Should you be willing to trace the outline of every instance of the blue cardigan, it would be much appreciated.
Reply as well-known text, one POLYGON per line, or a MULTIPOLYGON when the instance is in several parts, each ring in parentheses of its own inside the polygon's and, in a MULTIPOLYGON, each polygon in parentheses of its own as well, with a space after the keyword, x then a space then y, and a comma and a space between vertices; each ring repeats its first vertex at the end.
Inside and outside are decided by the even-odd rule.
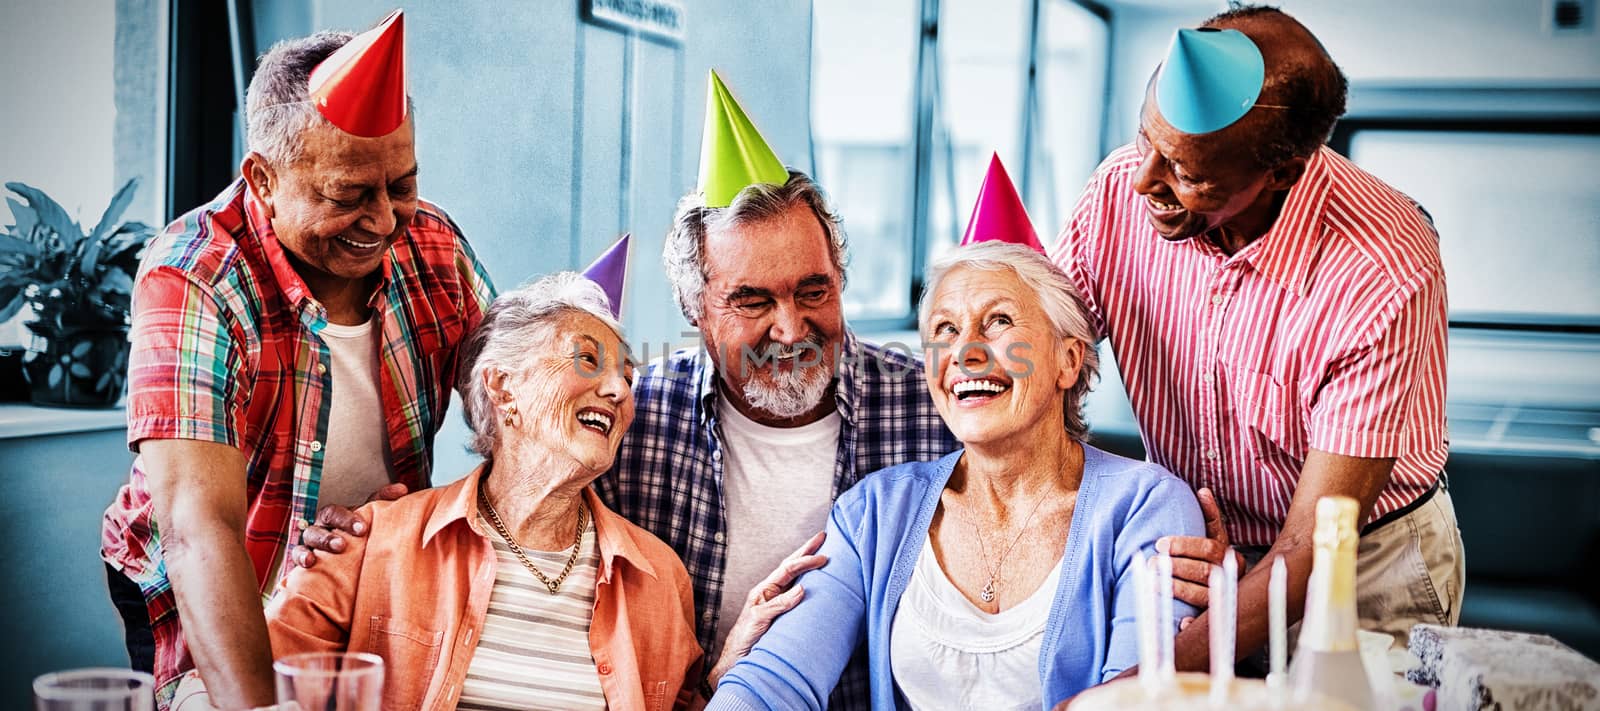
MULTIPOLYGON (((870 475, 838 498, 831 512, 822 553, 830 558, 823 568, 803 575, 804 601, 776 621, 752 651, 723 677, 708 709, 821 709, 864 633, 869 659, 873 709, 905 708, 891 676, 889 633, 897 606, 913 572, 943 491, 962 450, 935 461, 901 464, 870 475)), ((1197 502, 1187 485, 1156 464, 1131 460, 1085 445, 1083 473, 1062 561, 1061 573, 1043 640, 1039 666, 1043 710, 1138 663, 1131 561, 1137 550, 1152 554, 1155 540, 1166 535, 1204 536, 1204 525, 1197 502)), ((1174 621, 1197 613, 1187 605, 1175 602, 1174 621)))

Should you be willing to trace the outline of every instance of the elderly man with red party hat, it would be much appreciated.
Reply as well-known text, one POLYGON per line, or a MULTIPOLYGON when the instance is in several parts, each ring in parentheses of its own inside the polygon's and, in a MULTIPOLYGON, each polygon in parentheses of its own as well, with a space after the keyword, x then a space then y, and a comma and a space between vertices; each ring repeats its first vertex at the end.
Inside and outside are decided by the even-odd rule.
POLYGON ((159 706, 168 707, 182 675, 197 668, 216 706, 239 709, 273 702, 272 658, 261 606, 284 573, 286 554, 320 506, 394 497, 430 484, 434 434, 444 421, 461 341, 480 321, 495 289, 463 236, 444 211, 420 199, 410 102, 405 90, 403 17, 398 10, 365 34, 325 32, 277 44, 262 57, 247 95, 248 147, 238 178, 214 199, 173 222, 148 250, 135 286, 127 413, 129 447, 137 453, 129 481, 105 514, 102 547, 112 598, 124 619, 132 664, 156 674, 159 706))

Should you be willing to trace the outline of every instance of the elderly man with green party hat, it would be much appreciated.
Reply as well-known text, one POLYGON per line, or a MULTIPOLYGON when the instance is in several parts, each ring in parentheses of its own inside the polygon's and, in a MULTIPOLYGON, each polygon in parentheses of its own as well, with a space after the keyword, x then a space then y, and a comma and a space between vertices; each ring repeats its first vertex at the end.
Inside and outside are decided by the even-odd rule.
MULTIPOLYGON (((1244 6, 1217 15, 1196 29, 1180 29, 1148 89, 1135 142, 1112 153, 1095 172, 1051 256, 1074 279, 1114 350, 1150 457, 1195 487, 1207 519, 1207 538, 1169 537, 1158 546, 1174 555, 1178 597, 1204 606, 1208 571, 1235 547, 1250 562, 1286 561, 1291 624, 1302 609, 1311 567, 1315 504, 1321 496, 1349 496, 1362 504, 1357 606, 1361 627, 1404 639, 1414 623, 1454 624, 1463 592, 1462 544, 1442 470, 1447 454, 1444 408, 1446 335, 1445 283, 1434 225, 1418 204, 1323 145, 1345 105, 1346 79, 1311 31, 1277 8, 1244 6)), ((1239 584, 1237 652, 1249 656, 1267 643, 1269 565, 1252 565, 1239 584)), ((1208 663, 1208 617, 1202 616, 1178 635, 1177 667, 1203 671, 1208 663)))
MULTIPOLYGON (((858 341, 845 323, 841 300, 845 283, 846 237, 821 188, 805 174, 785 167, 716 73, 710 74, 698 188, 682 198, 664 248, 663 262, 682 313, 700 332, 705 347, 678 351, 640 371, 636 386, 637 416, 611 472, 596 482, 597 492, 619 513, 665 540, 679 553, 694 580, 700 640, 716 663, 711 670, 711 683, 746 650, 721 648, 730 637, 754 640, 775 616, 795 605, 804 591, 786 588, 797 574, 821 563, 813 555, 834 498, 868 473, 909 460, 936 458, 956 447, 922 385, 921 363, 913 355, 858 341)), ((869 708, 865 672, 855 665, 835 691, 832 708, 869 708)))

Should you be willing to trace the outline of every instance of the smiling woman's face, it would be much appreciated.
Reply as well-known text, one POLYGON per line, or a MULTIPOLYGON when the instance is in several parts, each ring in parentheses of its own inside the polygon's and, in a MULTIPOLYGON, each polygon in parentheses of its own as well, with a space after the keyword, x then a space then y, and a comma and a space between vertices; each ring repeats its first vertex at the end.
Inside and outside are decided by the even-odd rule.
POLYGON ((932 399, 951 432, 966 445, 1001 444, 1020 435, 1027 436, 1041 426, 1064 428, 1064 393, 1077 380, 1083 345, 1072 338, 1059 338, 1037 298, 1013 271, 957 267, 942 279, 929 298, 933 300, 923 338, 927 345, 925 377, 932 399))
POLYGON ((598 319, 587 314, 573 313, 561 316, 552 332, 529 354, 526 367, 507 374, 489 375, 500 381, 496 394, 502 407, 515 405, 519 414, 513 427, 502 428, 496 455, 533 450, 547 452, 576 464, 578 469, 596 476, 611 468, 620 441, 635 416, 632 388, 634 366, 618 336, 598 319))

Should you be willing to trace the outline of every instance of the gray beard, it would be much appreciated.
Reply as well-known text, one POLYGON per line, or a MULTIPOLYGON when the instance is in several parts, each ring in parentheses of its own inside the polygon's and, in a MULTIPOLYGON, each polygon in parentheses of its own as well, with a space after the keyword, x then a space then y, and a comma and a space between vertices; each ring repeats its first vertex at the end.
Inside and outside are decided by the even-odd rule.
POLYGON ((826 363, 813 366, 785 371, 773 369, 771 382, 756 378, 748 379, 742 389, 745 400, 753 408, 782 419, 793 419, 813 410, 820 404, 832 381, 831 369, 826 363))

